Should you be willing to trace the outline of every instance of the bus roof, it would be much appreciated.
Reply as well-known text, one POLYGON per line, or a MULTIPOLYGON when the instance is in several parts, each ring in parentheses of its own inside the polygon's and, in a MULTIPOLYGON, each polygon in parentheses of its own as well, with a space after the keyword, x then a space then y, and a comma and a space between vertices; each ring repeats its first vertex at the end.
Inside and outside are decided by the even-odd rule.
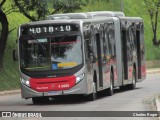
POLYGON ((123 21, 134 21, 137 22, 135 21, 139 22, 143 22, 143 19, 139 17, 120 17, 120 20, 123 21))
MULTIPOLYGON (((37 26, 35 25, 53 24, 57 24, 72 23, 78 24, 83 23, 87 23, 92 22, 90 23, 96 22, 109 21, 113 21, 114 17, 96 17, 93 19, 94 18, 90 19, 64 19, 50 20, 45 20, 32 22, 24 24, 21 26, 33 25, 37 26)), ((119 17, 120 21, 124 21, 137 22, 143 22, 143 19, 139 17, 119 17)))
POLYGON ((90 19, 64 19, 50 20, 45 20, 32 22, 20 25, 22 26, 33 25, 37 26, 35 25, 41 25, 44 24, 42 25, 49 24, 57 24, 72 23, 76 23, 77 24, 89 22, 93 22, 106 21, 112 21, 113 19, 113 17, 96 17, 98 18, 90 19))
POLYGON ((124 13, 123 12, 119 12, 107 11, 97 11, 95 12, 78 13, 72 13, 58 14, 51 15, 46 18, 47 19, 49 20, 54 19, 52 20, 61 19, 89 19, 97 17, 103 17, 101 16, 108 17, 125 17, 124 13))
POLYGON ((91 18, 98 17, 103 17, 101 16, 108 17, 125 17, 125 14, 123 12, 109 11, 98 11, 94 12, 88 12, 88 14, 89 14, 93 17, 91 18))
POLYGON ((21 25, 24 26, 29 25, 33 25, 50 24, 56 24, 60 23, 58 24, 65 23, 75 23, 80 24, 82 22, 92 22, 105 21, 103 20, 107 21, 110 20, 110 21, 114 19, 116 17, 117 17, 121 20, 119 21, 124 21, 139 22, 143 22, 142 18, 138 17, 125 17, 124 13, 122 12, 103 11, 98 11, 94 12, 78 13, 73 13, 57 14, 51 15, 47 17, 47 20, 38 21, 32 22, 25 24, 21 25))

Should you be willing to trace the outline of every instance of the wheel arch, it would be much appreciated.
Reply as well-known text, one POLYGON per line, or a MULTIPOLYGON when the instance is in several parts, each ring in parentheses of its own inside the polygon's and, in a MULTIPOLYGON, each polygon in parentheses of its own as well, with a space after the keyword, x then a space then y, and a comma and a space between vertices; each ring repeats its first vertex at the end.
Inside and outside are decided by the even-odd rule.
POLYGON ((136 77, 135 75, 136 79, 136 83, 137 81, 137 70, 136 63, 134 63, 133 66, 133 70, 135 70, 135 71, 136 77))
POLYGON ((114 85, 114 70, 113 65, 111 65, 110 72, 111 75, 112 73, 113 77, 113 82, 112 80, 113 83, 113 87, 114 85))
MULTIPOLYGON (((96 86, 97 87, 97 73, 95 69, 94 71, 93 78, 93 82, 95 82, 96 86)), ((96 88, 96 89, 97 89, 97 88, 96 88)))

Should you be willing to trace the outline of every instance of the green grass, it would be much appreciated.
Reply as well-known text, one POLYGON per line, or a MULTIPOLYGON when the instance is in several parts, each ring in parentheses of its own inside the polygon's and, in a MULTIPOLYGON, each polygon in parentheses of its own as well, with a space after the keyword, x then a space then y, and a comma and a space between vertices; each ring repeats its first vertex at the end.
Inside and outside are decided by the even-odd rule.
MULTIPOLYGON (((0 73, 0 91, 7 90, 18 89, 20 86, 19 77, 18 64, 19 63, 12 60, 12 50, 16 48, 17 47, 15 42, 17 38, 17 29, 20 24, 30 21, 21 14, 16 12, 8 15, 7 15, 9 22, 9 26, 10 30, 14 28, 16 29, 10 33, 8 37, 7 47, 5 52, 4 67, 5 68, 3 72, 2 70, 0 73)), ((128 16, 138 16, 143 18, 144 19, 145 29, 145 35, 146 55, 146 59, 149 60, 155 60, 160 59, 160 48, 157 48, 153 47, 152 42, 152 33, 151 28, 150 19, 148 15, 146 8, 145 10, 145 5, 143 1, 144 0, 124 0, 124 11, 127 17, 128 16)), ((86 12, 93 11, 120 11, 120 0, 110 0, 113 2, 108 3, 103 0, 99 2, 95 2, 94 6, 92 3, 87 6, 82 8, 83 9, 77 12, 83 12, 88 11, 86 12)), ((6 10, 10 7, 12 3, 8 0, 6 4, 5 3, 6 10)), ((160 28, 160 25, 157 27, 160 28)), ((160 30, 157 32, 160 33, 160 30)), ((160 38, 160 34, 158 37, 160 38)))

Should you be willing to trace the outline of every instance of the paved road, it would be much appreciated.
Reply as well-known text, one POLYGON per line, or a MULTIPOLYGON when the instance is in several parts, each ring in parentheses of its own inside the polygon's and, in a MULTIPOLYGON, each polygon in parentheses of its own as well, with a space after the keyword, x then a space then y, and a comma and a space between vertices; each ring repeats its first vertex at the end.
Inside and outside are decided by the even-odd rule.
MULTIPOLYGON (((0 97, 0 111, 85 111, 135 111, 145 111, 156 110, 154 104, 154 96, 158 93, 160 93, 160 74, 152 74, 148 75, 146 80, 142 82, 137 84, 137 89, 128 91, 121 91, 117 89, 115 89, 115 93, 113 96, 109 97, 110 96, 107 97, 100 95, 99 99, 95 101, 91 102, 88 101, 84 98, 80 98, 75 96, 73 97, 66 97, 62 99, 55 100, 51 100, 49 104, 45 105, 33 105, 31 100, 30 99, 26 100, 21 99, 21 95, 19 94, 15 95, 3 96, 0 97)), ((102 117, 100 118, 88 118, 80 117, 75 118, 71 117, 73 118, 54 118, 54 120, 71 120, 69 119, 76 120, 86 120, 90 119, 95 120, 142 120, 157 120, 157 118, 144 118, 140 117, 136 118, 132 117, 133 118, 106 118, 102 117)), ((26 118, 29 120, 33 120, 36 118, 26 118)), ((16 117, 15 120, 17 119, 16 117)))

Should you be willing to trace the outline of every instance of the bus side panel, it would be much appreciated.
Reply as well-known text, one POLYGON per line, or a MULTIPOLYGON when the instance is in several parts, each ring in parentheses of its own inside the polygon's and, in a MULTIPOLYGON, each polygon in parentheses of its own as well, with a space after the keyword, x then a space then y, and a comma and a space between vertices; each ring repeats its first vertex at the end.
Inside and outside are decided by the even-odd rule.
POLYGON ((145 56, 145 52, 144 37, 144 28, 142 22, 140 25, 140 29, 141 30, 137 31, 137 43, 138 49, 137 47, 138 52, 137 50, 138 56, 137 54, 138 60, 138 81, 144 80, 146 77, 146 65, 145 56))
POLYGON ((120 22, 119 18, 114 18, 114 25, 115 29, 114 27, 115 31, 115 37, 116 51, 116 57, 117 61, 116 59, 117 72, 117 76, 118 82, 117 86, 121 86, 122 85, 122 81, 123 75, 122 77, 123 73, 123 71, 122 67, 123 69, 122 64, 122 48, 121 37, 120 30, 121 32, 120 27, 120 22))

